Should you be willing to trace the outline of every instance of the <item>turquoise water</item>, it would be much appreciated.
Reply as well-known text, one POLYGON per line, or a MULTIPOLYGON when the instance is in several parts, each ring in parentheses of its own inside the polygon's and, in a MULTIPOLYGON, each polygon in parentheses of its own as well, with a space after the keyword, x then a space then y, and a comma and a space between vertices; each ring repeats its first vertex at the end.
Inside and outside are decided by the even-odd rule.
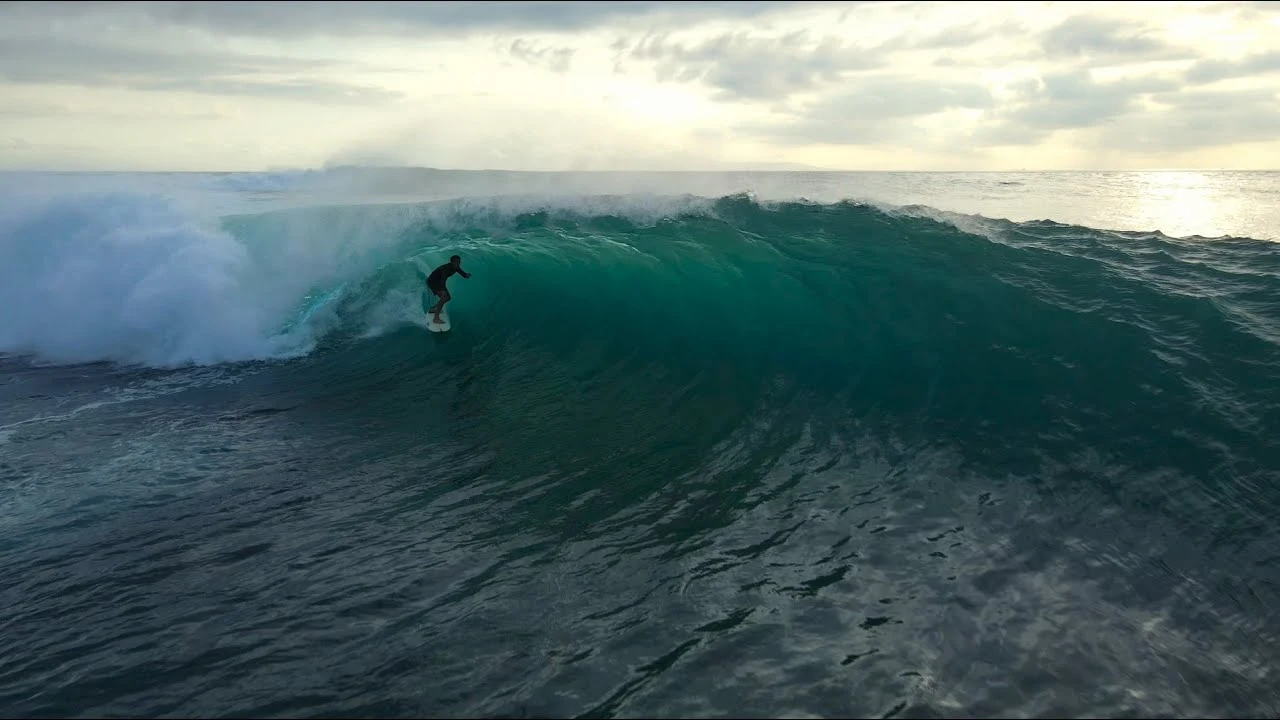
MULTIPOLYGON (((1280 558, 1277 422, 1280 399, 1280 254, 1275 243, 1228 231, 1213 239, 1038 219, 995 219, 950 208, 835 200, 771 201, 755 195, 635 194, 584 199, 434 200, 220 211, 205 219, 137 195, 59 197, 4 224, 5 264, 28 263, 0 295, 10 308, 0 330, 0 707, 13 716, 144 715, 261 716, 1274 716, 1280 709, 1274 681, 1280 558), (457 252, 473 278, 450 280, 452 332, 428 334, 421 313, 421 275, 457 252)), ((1264 236, 1257 213, 1213 219, 1264 236)), ((1097 203, 1080 214, 1119 217, 1130 211, 1097 203)))

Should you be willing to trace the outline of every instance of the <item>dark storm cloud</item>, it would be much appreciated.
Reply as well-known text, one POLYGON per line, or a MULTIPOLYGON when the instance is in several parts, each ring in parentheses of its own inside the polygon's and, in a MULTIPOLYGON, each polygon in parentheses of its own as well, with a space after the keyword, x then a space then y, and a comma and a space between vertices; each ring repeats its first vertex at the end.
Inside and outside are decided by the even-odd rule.
POLYGON ((772 140, 796 144, 864 144, 911 139, 916 131, 910 119, 956 108, 986 109, 993 106, 994 100, 989 92, 981 86, 965 83, 935 83, 919 78, 877 77, 860 80, 841 92, 821 99, 803 109, 794 122, 758 125, 744 129, 772 140))
POLYGON ((626 59, 652 63, 659 81, 701 82, 719 91, 720 99, 774 100, 810 90, 840 78, 846 71, 875 68, 881 61, 877 52, 852 46, 830 37, 814 43, 804 31, 777 37, 754 37, 745 32, 724 34, 698 43, 672 42, 664 35, 648 37, 638 41, 622 40, 614 48, 624 50, 626 59))

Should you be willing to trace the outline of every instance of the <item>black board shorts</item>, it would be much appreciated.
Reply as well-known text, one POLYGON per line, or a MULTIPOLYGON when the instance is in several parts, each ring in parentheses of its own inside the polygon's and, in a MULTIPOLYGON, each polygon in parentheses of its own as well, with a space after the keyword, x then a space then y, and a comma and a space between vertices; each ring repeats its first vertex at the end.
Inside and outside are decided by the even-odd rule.
POLYGON ((427 285, 428 289, 436 296, 440 296, 446 287, 444 282, 432 282, 429 278, 427 285))

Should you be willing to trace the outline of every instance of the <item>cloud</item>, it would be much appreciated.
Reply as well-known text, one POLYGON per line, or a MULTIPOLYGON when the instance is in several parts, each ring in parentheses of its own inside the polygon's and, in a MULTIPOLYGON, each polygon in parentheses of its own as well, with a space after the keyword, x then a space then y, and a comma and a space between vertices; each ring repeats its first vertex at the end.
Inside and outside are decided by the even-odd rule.
POLYGON ((877 52, 852 46, 834 38, 812 41, 806 32, 801 31, 775 37, 754 37, 746 32, 727 33, 693 44, 670 41, 667 35, 649 36, 638 41, 620 40, 614 48, 625 50, 627 58, 653 64, 658 81, 701 82, 715 89, 720 100, 780 100, 840 79, 846 72, 877 67, 880 61, 877 52))
POLYGON ((687 169, 690 164, 706 168, 717 162, 715 139, 664 136, 635 121, 622 111, 605 107, 535 107, 492 97, 485 113, 446 102, 404 117, 401 121, 357 139, 329 156, 328 165, 425 165, 444 168, 470 167, 474 169, 557 170, 615 169, 620 166, 660 170, 687 169), (501 123, 496 119, 518 116, 519 123, 501 123))
POLYGON ((1240 61, 1204 60, 1196 63, 1186 74, 1186 80, 1195 83, 1207 83, 1280 71, 1280 51, 1272 51, 1251 56, 1240 61))
POLYGON ((951 83, 930 81, 913 77, 882 76, 864 79, 838 94, 825 97, 805 107, 792 121, 748 126, 745 130, 772 140, 792 144, 834 144, 863 145, 879 142, 901 142, 924 133, 909 122, 911 118, 926 116, 953 109, 984 109, 992 107, 995 101, 990 92, 980 85, 964 82, 951 83))
POLYGON ((1280 6, 1273 0, 1255 0, 1232 3, 1224 3, 1230 5, 1237 5, 1249 10, 1253 10, 1260 11, 1265 13, 1280 14, 1280 6))
POLYGON ((141 107, 92 107, 84 103, 52 102, 12 99, 8 99, 0 108, 0 118, 29 118, 42 119, 52 117, 85 116, 133 120, 142 119, 154 120, 159 117, 204 120, 217 120, 223 118, 223 114, 207 109, 184 107, 175 107, 170 104, 157 106, 152 104, 141 107))
POLYGON ((99 149, 82 161, 85 166, 135 163, 142 147, 148 166, 308 164, 349 152, 409 161, 401 148, 413 145, 412 160, 459 167, 698 166, 769 161, 852 167, 1069 166, 1087 159, 1133 167, 1157 161, 1158 153, 1213 147, 1222 151, 1196 154, 1193 162, 1244 162, 1273 148, 1231 147, 1235 142, 1280 140, 1272 120, 1280 81, 1280 3, 1225 2, 1148 4, 876 2, 332 2, 38 2, 0 3, 0 137, 20 137, 41 147, 83 141, 99 149), (168 132, 205 150, 154 140, 168 132))
POLYGON ((1023 82, 1012 87, 1013 96, 977 133, 975 140, 984 144, 1003 145, 1025 145, 1039 142, 1057 130, 1088 128, 1105 123, 1139 107, 1143 97, 1152 93, 1178 89, 1178 84, 1170 79, 1158 77, 1141 77, 1105 83, 1094 81, 1087 70, 1072 70, 1048 74, 1042 78, 1023 82))
POLYGON ((1280 94, 1273 90, 1229 91, 1196 90, 1155 94, 1152 99, 1164 108, 1158 113, 1134 113, 1104 131, 1100 141, 1107 147, 1135 152, 1158 153, 1181 152, 1227 144, 1270 141, 1280 138, 1280 94))
POLYGON ((963 25, 949 27, 944 30, 920 37, 913 37, 909 34, 905 34, 880 46, 880 50, 952 50, 972 47, 992 38, 1017 36, 1026 32, 1025 26, 1015 21, 1006 21, 993 24, 974 22, 963 25))
POLYGON ((254 96, 279 100, 289 100, 331 105, 346 104, 364 106, 394 102, 404 97, 402 93, 371 86, 321 81, 299 80, 247 81, 213 78, 197 79, 187 79, 138 83, 132 88, 153 91, 164 91, 169 90, 219 96, 254 96))
POLYGON ((198 51, 178 52, 118 47, 69 41, 49 42, 39 38, 9 38, 0 43, 0 79, 12 84, 65 84, 92 87, 118 87, 148 91, 175 91, 219 95, 247 95, 339 104, 348 103, 388 102, 399 97, 399 93, 312 77, 331 73, 340 66, 331 61, 271 56, 214 53, 198 51))
POLYGON ((49 42, 41 37, 6 38, 0 45, 0 78, 17 83, 35 83, 110 84, 115 80, 163 74, 171 76, 197 76, 280 72, 289 73, 330 70, 336 66, 332 61, 249 55, 238 55, 203 52, 196 50, 180 53, 77 42, 49 42))
POLYGON ((58 14, 80 17, 88 13, 107 14, 237 36, 274 38, 382 36, 414 37, 514 31, 574 32, 627 21, 686 24, 703 20, 733 18, 745 20, 803 6, 821 6, 835 3, 770 1, 670 2, 616 0, 612 2, 554 2, 533 0, 500 2, 438 0, 425 2, 204 2, 51 3, 40 8, 42 15, 58 14))
POLYGON ((1185 57, 1189 56, 1191 52, 1168 45, 1162 40, 1151 36, 1150 31, 1139 24, 1129 21, 1115 21, 1084 15, 1078 15, 1068 19, 1043 34, 1041 44, 1044 52, 1051 57, 1064 58, 1140 58, 1144 60, 1185 57))
POLYGON ((545 47, 540 45, 535 41, 518 38, 510 43, 505 49, 508 54, 531 65, 544 67, 558 73, 566 73, 570 68, 572 59, 576 50, 569 47, 545 47))

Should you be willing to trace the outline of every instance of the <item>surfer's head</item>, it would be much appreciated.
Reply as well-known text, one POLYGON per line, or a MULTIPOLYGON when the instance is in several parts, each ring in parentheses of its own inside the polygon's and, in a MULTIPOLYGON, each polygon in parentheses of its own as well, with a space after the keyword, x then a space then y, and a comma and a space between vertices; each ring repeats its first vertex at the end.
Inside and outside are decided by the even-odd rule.
POLYGON ((458 255, 453 255, 450 259, 451 264, 456 267, 460 266, 461 261, 461 257, 458 255))

